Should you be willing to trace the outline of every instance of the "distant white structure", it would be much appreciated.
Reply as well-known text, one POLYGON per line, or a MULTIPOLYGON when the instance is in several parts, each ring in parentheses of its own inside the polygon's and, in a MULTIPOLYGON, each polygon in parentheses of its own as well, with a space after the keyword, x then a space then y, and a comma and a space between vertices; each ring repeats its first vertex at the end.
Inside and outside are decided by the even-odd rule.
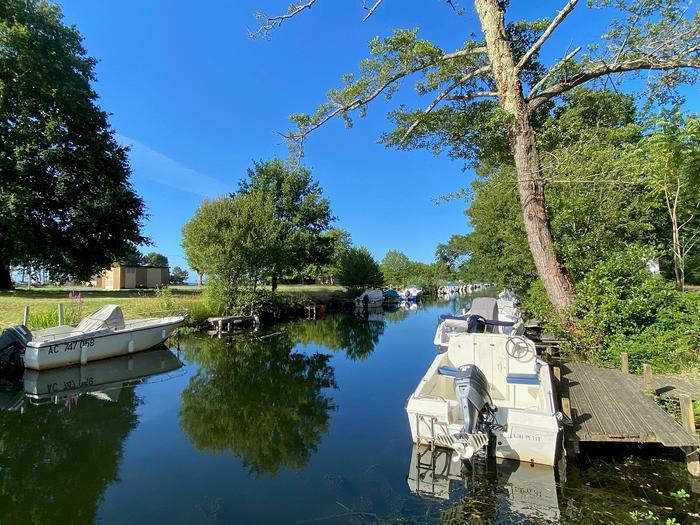
POLYGON ((646 264, 646 269, 649 273, 654 274, 660 274, 660 266, 659 261, 656 257, 655 259, 650 259, 646 264))

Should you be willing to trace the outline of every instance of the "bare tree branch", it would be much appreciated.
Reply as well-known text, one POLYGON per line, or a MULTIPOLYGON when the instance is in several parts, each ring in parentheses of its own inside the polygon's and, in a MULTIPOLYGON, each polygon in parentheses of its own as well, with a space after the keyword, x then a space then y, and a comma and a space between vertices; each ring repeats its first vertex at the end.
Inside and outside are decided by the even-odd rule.
POLYGON ((269 16, 261 12, 256 12, 256 18, 261 21, 260 27, 255 31, 249 31, 249 36, 252 40, 261 37, 267 37, 269 31, 278 27, 286 20, 293 17, 303 11, 310 8, 315 4, 317 0, 309 0, 303 4, 290 6, 289 11, 285 14, 274 16, 269 16))
POLYGON ((574 57, 583 47, 579 46, 571 52, 569 53, 556 64, 549 69, 538 82, 534 85, 530 91, 530 96, 537 92, 552 75, 574 57))
POLYGON ((444 55, 442 57, 443 60, 448 60, 465 56, 476 54, 483 54, 487 52, 486 46, 480 46, 482 47, 477 47, 455 51, 444 55))
MULTIPOLYGON (((376 0, 376 1, 373 5, 369 10, 367 14, 363 19, 363 22, 369 19, 377 8, 379 7, 383 0, 376 0)), ((365 8, 366 10, 366 5, 365 8)))
MULTIPOLYGON (((600 64, 573 76, 569 79, 549 87, 540 93, 528 98, 529 109, 533 110, 546 101, 587 82, 609 74, 648 70, 662 71, 687 68, 700 69, 700 55, 688 58, 656 58, 648 55, 648 57, 632 59, 612 64, 600 64)), ((684 55, 691 55, 700 49, 700 45, 688 50, 684 55)))
POLYGON ((540 48, 558 26, 574 8, 578 1, 579 0, 567 0, 567 4, 563 7, 538 39, 522 57, 516 66, 516 70, 520 70, 540 48))
MULTIPOLYGON (((469 80, 485 74, 490 71, 490 66, 485 66, 467 73, 451 84, 441 92, 438 95, 423 112, 423 115, 430 113, 448 94, 469 80)), ((411 125, 404 134, 398 144, 404 144, 411 134, 413 133, 420 123, 421 119, 417 118, 411 125)), ((474 92, 474 96, 471 98, 476 98, 480 96, 493 96, 498 95, 495 93, 487 92, 474 92)))

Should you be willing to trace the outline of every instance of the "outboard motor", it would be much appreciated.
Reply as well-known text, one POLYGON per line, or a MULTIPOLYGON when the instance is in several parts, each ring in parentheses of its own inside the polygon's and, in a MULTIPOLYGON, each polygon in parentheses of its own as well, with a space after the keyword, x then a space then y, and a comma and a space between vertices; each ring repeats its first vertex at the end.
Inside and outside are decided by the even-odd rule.
POLYGON ((2 331, 0 335, 0 367, 12 367, 21 365, 21 357, 23 354, 26 346, 32 339, 31 333, 27 327, 23 325, 16 325, 2 331))
POLYGON ((488 382, 482 371, 476 365, 467 365, 461 368, 455 368, 443 366, 438 369, 439 374, 455 378, 454 382, 456 397, 460 404, 464 422, 460 435, 454 436, 461 442, 460 455, 462 459, 470 459, 476 451, 488 444, 489 436, 488 437, 489 425, 484 419, 485 414, 493 415, 494 410, 492 400, 488 390, 488 382))
POLYGON ((491 398, 488 392, 488 384, 485 376, 481 370, 475 365, 468 365, 459 369, 450 367, 440 367, 438 372, 442 375, 453 377, 454 381, 456 396, 460 403, 463 415, 464 423, 462 434, 472 434, 480 431, 479 424, 479 416, 485 406, 492 404, 491 398))

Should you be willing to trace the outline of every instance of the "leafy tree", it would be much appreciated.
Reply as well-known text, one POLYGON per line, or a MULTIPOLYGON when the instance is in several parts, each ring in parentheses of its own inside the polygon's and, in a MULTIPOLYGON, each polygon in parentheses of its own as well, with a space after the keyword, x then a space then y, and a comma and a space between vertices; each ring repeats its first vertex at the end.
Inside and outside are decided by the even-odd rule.
POLYGON ((450 278, 457 278, 460 272, 462 265, 465 261, 469 252, 467 244, 467 237, 464 235, 452 235, 446 244, 440 243, 436 248, 435 256, 438 263, 445 266, 450 278))
POLYGON ((69 277, 84 279, 124 256, 133 246, 148 241, 139 233, 145 205, 131 187, 127 150, 117 144, 106 113, 96 106, 97 95, 93 89, 95 60, 87 55, 78 30, 63 24, 60 9, 47 1, 29 0, 6 0, 0 3, 0 203, 0 288, 12 287, 8 265, 44 267, 57 281, 69 277))
POLYGON ((377 262, 365 247, 353 247, 344 255, 341 265, 341 269, 338 277, 341 283, 350 287, 377 287, 382 286, 384 282, 384 278, 377 262))
POLYGON ((127 251, 123 256, 119 258, 118 263, 125 266, 140 266, 144 264, 144 255, 138 250, 134 247, 130 247, 127 251))
POLYGON ((652 133, 642 139, 631 160, 641 166, 645 182, 655 194, 662 198, 669 221, 668 228, 670 232, 672 260, 676 283, 679 289, 684 290, 686 262, 700 236, 700 118, 696 115, 684 115, 676 109, 670 112, 664 111, 654 123, 652 133))
POLYGON ((272 208, 270 219, 278 223, 275 236, 266 241, 274 256, 270 259, 271 265, 265 269, 272 281, 272 290, 276 290, 279 278, 284 275, 301 271, 310 263, 324 264, 332 258, 333 237, 324 235, 333 219, 328 199, 324 198, 320 184, 312 180, 310 171, 302 167, 290 167, 278 158, 269 161, 255 162, 253 168, 248 170, 248 178, 240 182, 238 195, 254 195, 268 203, 272 208))
POLYGON ((156 266, 165 267, 169 266, 168 259, 166 256, 156 252, 150 252, 143 257, 143 264, 147 266, 156 266))
MULTIPOLYGON (((601 260, 633 243, 658 244, 661 240, 659 233, 664 227, 662 205, 640 178, 639 165, 625 151, 636 148, 644 130, 637 122, 635 106, 629 97, 609 91, 592 91, 582 89, 568 96, 553 116, 542 121, 539 126, 540 148, 545 158, 544 171, 548 183, 546 191, 548 213, 557 242, 555 246, 560 259, 564 261, 575 283, 580 281, 591 267, 601 260)), ((466 212, 473 231, 465 236, 463 250, 468 259, 462 270, 473 279, 492 279, 504 286, 516 286, 525 292, 538 275, 525 240, 524 229, 519 210, 516 186, 517 179, 512 167, 483 165, 477 170, 478 177, 473 186, 473 197, 466 212)))
POLYGON ((381 262, 380 267, 385 282, 394 286, 404 286, 408 284, 408 273, 410 262, 409 258, 402 252, 395 250, 389 250, 385 255, 381 262))
POLYGON ((207 291, 212 305, 223 311, 231 311, 235 304, 236 294, 241 286, 252 284, 254 291, 263 276, 273 264, 277 255, 276 243, 283 225, 273 217, 273 204, 261 194, 253 193, 222 197, 213 201, 205 200, 200 206, 193 217, 183 228, 183 246, 189 265, 199 269, 209 277, 207 291))
POLYGON ((179 285, 185 284, 185 283, 189 276, 189 273, 185 270, 178 266, 175 266, 170 273, 170 284, 179 285))
POLYGON ((302 278, 307 277, 313 279, 320 279, 323 283, 334 284, 336 277, 340 271, 342 259, 347 251, 351 248, 352 244, 351 236, 346 230, 339 228, 331 228, 326 232, 322 233, 319 240, 322 243, 328 243, 329 246, 330 256, 325 263, 317 262, 309 264, 302 272, 302 278))
MULTIPOLYGON (((370 57, 362 62, 359 75, 345 75, 343 87, 329 91, 327 101, 313 114, 291 116, 299 129, 287 135, 294 145, 301 146, 307 135, 337 115, 349 121, 354 110, 364 115, 370 102, 381 95, 392 96, 407 77, 420 76, 415 85, 420 95, 434 94, 432 101, 424 110, 412 110, 403 106, 391 113, 396 129, 384 137, 385 143, 403 148, 426 147, 436 150, 450 149, 453 155, 479 161, 507 160, 514 168, 523 227, 536 270, 556 311, 565 319, 574 300, 574 286, 556 251, 545 199, 545 175, 538 145, 537 123, 558 98, 575 88, 614 74, 641 71, 668 72, 650 86, 653 94, 660 88, 673 88, 681 82, 693 80, 692 70, 699 67, 700 15, 680 0, 627 0, 613 3, 619 18, 612 19, 599 40, 590 43, 590 52, 579 57, 583 46, 576 47, 555 63, 546 66, 539 60, 540 49, 566 17, 577 7, 578 0, 568 0, 552 20, 505 22, 508 3, 500 0, 473 0, 483 38, 469 38, 456 50, 447 52, 430 41, 418 39, 417 31, 397 30, 389 37, 370 41, 370 57)), ((289 18, 307 10, 316 0, 302 4, 292 4, 286 15, 263 18, 259 34, 263 34, 289 18)), ((590 8, 610 7, 609 0, 588 1, 590 8)), ((372 15, 381 2, 377 2, 368 15, 372 15)))

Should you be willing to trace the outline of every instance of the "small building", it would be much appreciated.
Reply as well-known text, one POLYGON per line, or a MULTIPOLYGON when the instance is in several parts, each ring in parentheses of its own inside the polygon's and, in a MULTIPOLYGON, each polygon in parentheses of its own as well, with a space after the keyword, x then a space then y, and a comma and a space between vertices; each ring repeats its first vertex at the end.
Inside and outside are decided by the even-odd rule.
POLYGON ((169 285, 169 267, 153 266, 128 266, 116 265, 109 269, 104 271, 97 279, 96 285, 106 290, 132 289, 141 288, 157 288, 169 285))

